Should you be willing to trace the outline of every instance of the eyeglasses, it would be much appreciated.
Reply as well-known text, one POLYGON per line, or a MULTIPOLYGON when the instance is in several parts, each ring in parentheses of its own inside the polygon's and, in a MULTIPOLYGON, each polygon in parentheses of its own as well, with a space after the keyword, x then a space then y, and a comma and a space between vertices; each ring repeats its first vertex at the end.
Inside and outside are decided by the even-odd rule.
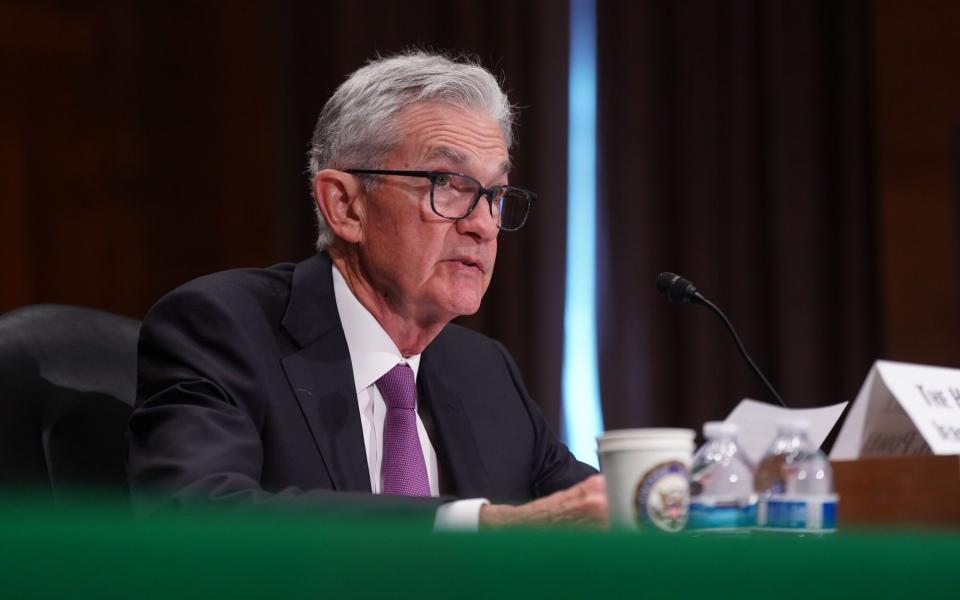
POLYGON ((431 183, 430 193, 431 207, 436 214, 446 219, 457 220, 465 218, 473 212, 481 197, 487 197, 491 215, 500 230, 518 231, 525 223, 536 194, 524 189, 506 185, 497 185, 486 188, 477 180, 464 174, 436 171, 361 169, 346 169, 347 173, 362 175, 391 175, 428 178, 431 183))

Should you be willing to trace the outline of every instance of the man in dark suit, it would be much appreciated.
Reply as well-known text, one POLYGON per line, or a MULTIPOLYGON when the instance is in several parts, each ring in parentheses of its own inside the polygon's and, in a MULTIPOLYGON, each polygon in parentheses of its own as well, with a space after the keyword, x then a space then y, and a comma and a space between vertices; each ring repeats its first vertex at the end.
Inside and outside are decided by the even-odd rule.
POLYGON ((128 433, 130 484, 136 500, 344 501, 414 497, 437 509, 437 525, 456 527, 532 522, 605 521, 606 505, 602 479, 561 445, 526 391, 513 359, 499 343, 448 322, 477 310, 492 275, 499 231, 520 229, 535 195, 507 184, 513 110, 494 78, 479 65, 416 52, 374 61, 353 74, 331 97, 318 120, 310 156, 310 173, 319 224, 318 255, 298 264, 219 273, 191 282, 163 298, 145 318, 140 339, 138 397, 128 433))

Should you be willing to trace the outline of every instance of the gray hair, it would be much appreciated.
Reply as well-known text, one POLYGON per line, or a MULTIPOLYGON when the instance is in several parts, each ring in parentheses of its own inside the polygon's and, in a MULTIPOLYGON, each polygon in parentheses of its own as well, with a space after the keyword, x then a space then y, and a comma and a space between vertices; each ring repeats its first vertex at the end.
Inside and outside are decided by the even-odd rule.
MULTIPOLYGON (((495 77, 474 59, 466 57, 453 59, 446 56, 417 50, 373 60, 352 74, 334 93, 325 105, 316 123, 308 156, 308 170, 311 192, 316 175, 323 169, 374 168, 381 166, 385 155, 401 141, 395 117, 404 107, 416 102, 439 101, 456 107, 481 111, 490 116, 500 126, 508 151, 512 145, 515 111, 495 77)), ((317 250, 321 251, 333 242, 334 236, 315 203, 318 226, 317 250)), ((365 182, 366 189, 372 189, 369 182, 365 182)))

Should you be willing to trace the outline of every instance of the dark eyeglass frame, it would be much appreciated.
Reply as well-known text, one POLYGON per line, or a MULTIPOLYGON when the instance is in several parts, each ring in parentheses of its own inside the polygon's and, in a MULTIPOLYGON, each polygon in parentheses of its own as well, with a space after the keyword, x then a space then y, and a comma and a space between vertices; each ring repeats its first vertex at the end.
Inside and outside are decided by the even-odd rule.
POLYGON ((518 187, 502 184, 489 187, 484 187, 480 181, 466 174, 453 172, 428 170, 399 170, 377 169, 352 169, 345 169, 346 173, 357 175, 391 175, 428 178, 431 182, 430 197, 431 208, 436 215, 449 220, 459 220, 470 216, 478 204, 481 197, 487 198, 491 216, 493 218, 493 209, 492 205, 497 192, 502 190, 506 192, 511 190, 526 195, 528 200, 528 206, 521 223, 515 227, 503 227, 501 223, 496 223, 499 229, 505 231, 516 231, 522 228, 526 222, 533 204, 537 197, 536 193, 518 187), (442 176, 452 176, 463 177, 476 183, 478 190, 471 201, 469 209, 462 215, 458 217, 451 217, 441 214, 437 209, 434 202, 434 191, 437 180, 442 176))

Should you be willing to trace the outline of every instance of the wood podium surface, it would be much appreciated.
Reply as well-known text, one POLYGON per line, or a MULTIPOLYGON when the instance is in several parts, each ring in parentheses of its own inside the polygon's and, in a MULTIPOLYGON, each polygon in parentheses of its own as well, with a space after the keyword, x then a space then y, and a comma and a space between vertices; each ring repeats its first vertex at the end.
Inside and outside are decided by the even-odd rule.
POLYGON ((951 526, 960 530, 960 456, 931 456, 870 457, 847 461, 832 461, 835 485, 839 496, 838 513, 838 527, 857 525, 951 526))

